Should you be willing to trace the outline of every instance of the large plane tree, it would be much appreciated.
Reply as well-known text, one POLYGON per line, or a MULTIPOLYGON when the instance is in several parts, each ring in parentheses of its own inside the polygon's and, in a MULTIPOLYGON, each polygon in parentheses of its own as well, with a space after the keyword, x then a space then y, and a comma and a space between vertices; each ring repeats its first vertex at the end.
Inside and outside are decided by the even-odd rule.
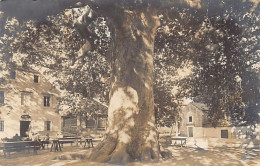
MULTIPOLYGON (((92 152, 90 159, 98 161, 123 162, 128 162, 136 159, 141 160, 159 159, 159 153, 158 136, 155 125, 154 108, 153 83, 153 69, 154 47, 154 42, 157 28, 160 24, 158 12, 174 4, 169 1, 132 1, 128 0, 124 1, 119 1, 115 0, 109 1, 85 1, 90 8, 83 17, 75 26, 82 36, 86 37, 91 49, 94 45, 91 33, 87 27, 95 17, 101 16, 106 17, 112 29, 113 47, 110 56, 110 61, 112 68, 110 82, 111 82, 110 97, 108 115, 108 127, 105 140, 96 148, 92 152)), ((45 10, 41 9, 41 2, 27 2, 17 10, 27 11, 26 10, 36 13, 33 15, 25 12, 15 17, 25 19, 32 17, 38 19, 50 14, 58 12, 54 10, 65 8, 72 4, 70 1, 65 1, 54 9, 55 5, 50 5, 46 2, 42 2, 42 4, 46 3, 45 10)), ((10 15, 16 14, 16 11, 8 10, 4 10, 5 14, 10 15)), ((12 1, 2 2, 3 6, 10 4, 12 7, 12 1)))
MULTIPOLYGON (((124 163, 137 160, 148 161, 152 159, 157 161, 160 156, 160 152, 158 142, 158 136, 155 125, 154 106, 153 83, 154 53, 154 46, 157 29, 160 25, 160 18, 165 15, 165 19, 180 8, 184 9, 179 16, 180 19, 185 18, 188 10, 193 9, 193 18, 199 17, 201 12, 205 15, 207 10, 205 8, 209 2, 207 1, 187 1, 151 0, 87 0, 74 4, 74 1, 64 0, 59 1, 43 0, 34 1, 26 0, 18 6, 15 1, 8 0, 1 2, 1 17, 3 21, 6 16, 14 16, 21 21, 31 19, 42 20, 48 15, 56 14, 60 11, 75 5, 77 6, 88 5, 89 7, 85 14, 75 25, 80 35, 86 39, 86 43, 88 50, 95 49, 95 36, 87 26, 97 17, 105 17, 111 31, 111 47, 109 57, 110 65, 111 63, 109 104, 108 115, 108 127, 104 141, 97 146, 90 155, 90 159, 96 161, 104 161, 116 163, 124 163)), ((182 52, 193 55, 192 49, 186 49, 182 52)), ((249 6, 253 10, 256 4, 248 2, 249 6)), ((225 2, 218 4, 223 11, 225 2)), ((191 41, 196 39, 188 37, 186 42, 191 41)), ((194 31, 191 29, 181 33, 189 33, 194 31)), ((191 20, 188 24, 192 24, 191 20)), ((197 35, 192 33, 189 35, 197 35)))

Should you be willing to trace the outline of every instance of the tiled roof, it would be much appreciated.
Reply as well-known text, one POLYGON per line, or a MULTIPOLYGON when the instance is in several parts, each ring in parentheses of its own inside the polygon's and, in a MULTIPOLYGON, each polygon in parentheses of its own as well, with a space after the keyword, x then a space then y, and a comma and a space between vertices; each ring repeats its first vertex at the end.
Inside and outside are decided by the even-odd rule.
POLYGON ((201 103, 193 102, 194 103, 189 103, 191 104, 197 108, 201 110, 208 110, 208 108, 205 104, 201 103))

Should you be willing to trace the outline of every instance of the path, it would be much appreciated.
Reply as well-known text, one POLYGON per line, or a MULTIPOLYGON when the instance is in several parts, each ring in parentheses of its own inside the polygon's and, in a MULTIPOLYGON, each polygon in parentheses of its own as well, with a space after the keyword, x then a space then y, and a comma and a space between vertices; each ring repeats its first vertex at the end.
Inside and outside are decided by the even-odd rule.
MULTIPOLYGON (((215 148, 211 148, 207 150, 199 148, 181 147, 174 146, 170 146, 165 149, 172 152, 173 156, 172 158, 165 160, 161 160, 160 163, 133 163, 130 165, 142 166, 140 165, 153 166, 161 165, 174 166, 184 165, 187 166, 209 166, 207 165, 216 166, 245 166, 249 165, 256 166, 260 166, 260 149, 254 148, 256 149, 234 148, 227 147, 215 148)), ((40 151, 38 155, 28 154, 27 153, 13 154, 10 159, 4 159, 1 155, 0 160, 0 165, 3 166, 59 166, 80 166, 87 165, 89 166, 104 165, 108 166, 110 164, 91 163, 87 161, 77 160, 52 160, 58 156, 73 155, 77 155, 89 153, 91 151, 88 149, 84 149, 81 147, 72 147, 68 146, 63 148, 63 152, 49 152, 48 150, 40 151)))

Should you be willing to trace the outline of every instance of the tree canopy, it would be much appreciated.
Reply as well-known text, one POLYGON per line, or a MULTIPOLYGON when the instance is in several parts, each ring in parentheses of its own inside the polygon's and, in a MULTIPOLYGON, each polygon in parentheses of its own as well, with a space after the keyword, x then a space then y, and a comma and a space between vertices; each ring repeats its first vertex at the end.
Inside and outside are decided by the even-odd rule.
MULTIPOLYGON (((231 3, 225 3, 221 6, 217 2, 205 1, 197 3, 196 8, 186 7, 179 3, 160 15, 161 26, 157 30, 155 45, 155 74, 154 78, 155 94, 157 124, 170 126, 176 116, 184 98, 198 98, 210 107, 209 117, 215 123, 225 115, 232 116, 233 120, 238 118, 247 119, 248 124, 252 121, 247 114, 257 114, 259 98, 259 70, 257 66, 259 62, 258 35, 257 30, 259 26, 259 14, 257 5, 249 2, 244 3, 241 1, 239 6, 235 6, 231 3), (179 76, 181 70, 193 71, 184 77, 179 76), (207 7, 197 8, 202 5, 207 7), (239 117, 243 114, 245 118, 239 117)), ((17 20, 23 20, 22 15, 15 15, 15 11, 7 11, 3 10, 6 2, 2 2, 1 9, 6 13, 1 17, 6 17, 5 28, 1 27, 1 50, 3 59, 16 58, 20 60, 24 66, 33 65, 40 65, 48 68, 48 72, 57 78, 56 83, 61 89, 65 89, 71 92, 81 93, 83 97, 97 97, 108 104, 110 64, 109 66, 110 51, 113 43, 113 28, 106 19, 106 17, 92 17, 89 7, 85 7, 62 10, 73 3, 64 4, 65 6, 55 4, 50 8, 55 14, 49 11, 48 15, 38 12, 40 20, 22 22, 17 20), (83 22, 87 11, 87 18, 93 18, 87 27, 90 33, 87 37, 82 35, 76 22, 83 22), (95 47, 89 52, 90 46, 95 47)), ((127 11, 134 7, 143 7, 143 3, 162 6, 169 3, 165 1, 159 2, 155 1, 135 2, 131 1, 109 2, 98 1, 90 5, 100 4, 108 10, 108 6, 118 4, 127 11)), ((27 12, 21 11, 31 7, 25 6, 18 11, 23 13, 27 20, 36 20, 27 16, 27 12)), ((42 1, 29 3, 32 7, 39 6, 32 3, 42 3, 42 1)), ((13 9, 16 4, 9 4, 13 9)), ((79 3, 75 6, 83 5, 79 3)), ((12 67, 12 63, 7 64, 12 67)))
POLYGON ((214 126, 218 125, 221 119, 228 117, 231 123, 236 125, 253 124, 259 122, 260 79, 259 72, 260 67, 259 58, 259 5, 258 1, 229 0, 225 1, 198 0, 194 1, 144 0, 114 0, 74 1, 64 0, 57 2, 39 0, 32 2, 28 0, 16 11, 17 5, 14 0, 0 1, 1 21, 0 50, 2 61, 2 71, 15 67, 15 63, 20 63, 25 67, 43 67, 48 74, 52 76, 55 84, 61 89, 66 90, 67 94, 62 101, 69 103, 76 109, 78 93, 83 98, 98 98, 101 102, 110 103, 108 114, 110 118, 107 140, 96 149, 99 154, 93 152, 92 159, 106 160, 123 162, 132 159, 157 159, 158 147, 154 121, 160 126, 171 126, 178 118, 179 111, 185 99, 204 103, 209 107, 208 116, 214 126), (104 154, 104 158, 99 156, 104 154))

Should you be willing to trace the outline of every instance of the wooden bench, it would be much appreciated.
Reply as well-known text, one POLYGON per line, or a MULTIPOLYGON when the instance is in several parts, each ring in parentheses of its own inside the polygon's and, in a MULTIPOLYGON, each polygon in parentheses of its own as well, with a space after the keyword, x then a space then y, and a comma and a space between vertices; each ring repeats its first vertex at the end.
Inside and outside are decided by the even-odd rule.
POLYGON ((60 143, 62 148, 63 148, 63 144, 70 143, 72 147, 72 144, 76 142, 76 143, 80 142, 81 145, 81 138, 79 137, 64 137, 62 138, 58 138, 58 139, 60 143))
POLYGON ((26 147, 30 153, 30 149, 33 149, 34 150, 34 154, 37 154, 37 150, 40 150, 41 148, 41 142, 39 141, 31 141, 27 143, 26 142, 26 147))
POLYGON ((37 150, 39 150, 41 146, 40 147, 40 142, 36 141, 19 141, 15 142, 7 142, 3 143, 4 145, 3 150, 5 159, 8 156, 6 155, 7 153, 10 158, 10 152, 19 152, 23 151, 28 150, 28 154, 32 148, 34 150, 34 154, 37 154, 37 150))

